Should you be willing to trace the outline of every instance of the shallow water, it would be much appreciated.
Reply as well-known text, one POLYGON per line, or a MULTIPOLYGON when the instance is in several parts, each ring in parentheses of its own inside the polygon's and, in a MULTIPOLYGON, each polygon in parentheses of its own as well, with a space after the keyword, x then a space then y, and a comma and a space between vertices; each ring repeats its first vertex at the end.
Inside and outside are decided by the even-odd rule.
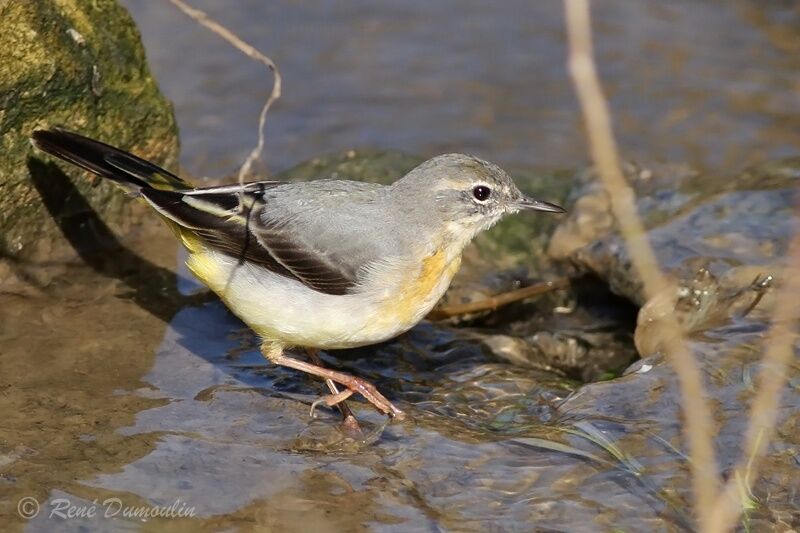
MULTIPOLYGON (((427 156, 448 151, 468 151, 510 167, 573 168, 587 158, 580 120, 566 68, 561 2, 502 1, 308 2, 244 0, 229 1, 195 0, 195 4, 273 58, 284 73, 284 90, 269 119, 266 163, 276 171, 320 154, 358 147, 387 148, 427 156)), ((800 12, 793 2, 711 1, 654 1, 608 0, 595 12, 598 55, 624 155, 646 161, 680 161, 704 170, 733 171, 758 160, 795 154, 800 148, 800 47, 797 36, 800 12)), ((139 24, 153 70, 165 94, 174 101, 181 130, 184 163, 192 174, 218 176, 235 169, 254 143, 257 113, 272 85, 264 69, 168 5, 148 0, 124 0, 139 24)))
MULTIPOLYGON (((359 443, 338 429, 336 413, 322 408, 312 420, 308 406, 323 391, 319 382, 266 364, 256 349, 256 339, 215 300, 185 299, 190 284, 169 273, 180 260, 170 233, 155 224, 141 228, 124 242, 136 256, 113 252, 101 259, 34 268, 40 290, 0 294, 0 413, 0 524, 36 531, 96 529, 227 530, 261 528, 267 530, 530 530, 534 523, 547 530, 688 530, 685 460, 671 446, 679 445, 674 381, 660 373, 645 381, 627 377, 586 387, 562 404, 578 384, 555 373, 510 364, 494 356, 475 330, 424 325, 387 344, 325 356, 328 362, 372 380, 411 415, 409 422, 389 424, 360 401, 351 402, 371 436, 359 443), (131 507, 171 506, 195 509, 193 518, 102 517, 108 497, 131 507), (53 515, 60 498, 80 510, 97 503, 96 516, 64 520, 53 515), (630 456, 621 461, 590 440, 598 430, 630 456), (37 498, 41 512, 31 520, 20 518, 17 506, 22 497, 37 498), (642 405, 627 406, 625 398, 647 396, 642 405)), ((398 149, 425 156, 448 150, 470 151, 517 169, 575 167, 585 158, 575 106, 564 66, 560 4, 556 2, 321 3, 240 1, 222 3, 195 2, 279 61, 286 80, 284 97, 269 119, 267 159, 270 169, 282 169, 311 156, 361 146, 398 149)), ((800 143, 798 35, 784 32, 800 19, 796 10, 778 1, 756 9, 750 2, 612 2, 597 14, 600 55, 626 155, 682 161, 722 173, 761 158, 796 153, 800 143)), ((216 177, 232 171, 252 144, 256 115, 270 84, 260 70, 162 2, 126 0, 142 31, 153 68, 166 94, 175 101, 188 172, 216 177)), ((749 395, 761 325, 743 319, 724 324, 693 347, 700 353, 715 353, 723 344, 747 347, 726 371, 741 373, 740 397, 749 395)), ((797 448, 787 447, 771 472, 790 475, 797 448)), ((791 510, 779 505, 755 518, 790 521, 791 510)), ((779 496, 793 488, 776 476, 772 493, 779 496)), ((739 436, 741 425, 725 427, 726 443, 739 436)), ((779 430, 790 441, 798 428, 786 426, 779 430)), ((505 331, 530 335, 521 324, 505 331)))

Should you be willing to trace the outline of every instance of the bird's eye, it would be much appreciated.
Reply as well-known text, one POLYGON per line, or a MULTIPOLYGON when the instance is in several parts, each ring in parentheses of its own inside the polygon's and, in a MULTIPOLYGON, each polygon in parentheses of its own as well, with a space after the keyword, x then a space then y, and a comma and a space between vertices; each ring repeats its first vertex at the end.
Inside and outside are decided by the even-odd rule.
POLYGON ((474 187, 472 191, 474 198, 480 201, 484 201, 489 198, 491 193, 491 189, 484 185, 479 185, 474 187))

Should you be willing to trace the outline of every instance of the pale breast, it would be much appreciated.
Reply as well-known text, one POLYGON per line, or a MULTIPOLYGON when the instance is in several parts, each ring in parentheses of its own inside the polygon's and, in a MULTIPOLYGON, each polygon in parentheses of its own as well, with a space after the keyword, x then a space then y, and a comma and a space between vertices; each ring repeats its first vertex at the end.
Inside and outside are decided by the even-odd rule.
POLYGON ((395 334, 408 330, 423 319, 444 294, 460 265, 461 254, 448 254, 445 250, 441 249, 428 256, 417 266, 398 276, 387 273, 386 278, 392 280, 388 294, 379 300, 376 313, 371 322, 371 327, 377 330, 389 330, 396 328, 395 334))

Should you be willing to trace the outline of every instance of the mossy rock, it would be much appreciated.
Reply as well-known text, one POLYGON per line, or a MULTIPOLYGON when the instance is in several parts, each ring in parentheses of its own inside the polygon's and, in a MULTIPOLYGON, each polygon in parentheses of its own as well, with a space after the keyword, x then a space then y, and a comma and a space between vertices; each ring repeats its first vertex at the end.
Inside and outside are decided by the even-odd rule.
POLYGON ((362 150, 347 150, 340 153, 316 157, 300 164, 280 174, 279 179, 289 181, 309 181, 317 179, 343 179, 379 183, 387 185, 392 183, 424 161, 422 158, 397 151, 375 150, 366 149, 362 150))
POLYGON ((178 151, 177 129, 171 104, 162 96, 148 68, 139 34, 128 12, 113 0, 36 0, 0 2, 0 13, 4 30, 0 35, 0 129, 4 157, 0 163, 0 253, 7 257, 51 257, 68 248, 59 228, 66 219, 94 211, 102 222, 116 229, 130 225, 131 214, 140 211, 112 184, 87 178, 86 173, 64 164, 55 165, 51 159, 34 150, 28 139, 34 129, 60 126, 123 148, 169 168, 176 166, 178 151))

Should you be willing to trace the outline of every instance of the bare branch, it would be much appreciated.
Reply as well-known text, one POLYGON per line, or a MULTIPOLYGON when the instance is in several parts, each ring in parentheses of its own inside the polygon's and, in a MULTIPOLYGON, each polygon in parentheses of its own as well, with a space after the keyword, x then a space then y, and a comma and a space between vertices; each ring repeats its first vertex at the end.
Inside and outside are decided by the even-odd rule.
POLYGON ((568 287, 570 283, 569 278, 560 278, 555 280, 539 283, 533 285, 510 291, 491 297, 477 301, 461 304, 443 306, 430 312, 426 318, 430 320, 440 320, 453 317, 477 312, 493 310, 511 303, 568 287))
POLYGON ((273 103, 281 97, 282 79, 279 70, 273 60, 240 38, 232 32, 212 19, 204 12, 188 5, 181 0, 168 0, 185 14, 214 33, 221 37, 249 57, 263 63, 273 74, 273 85, 271 93, 262 108, 259 116, 258 129, 258 138, 256 146, 250 152, 240 168, 238 175, 239 182, 243 185, 245 177, 250 173, 252 165, 262 155, 264 144, 264 129, 267 114, 273 103))
POLYGON ((781 290, 776 292, 772 324, 764 340, 765 352, 759 376, 759 383, 750 413, 747 431, 745 436, 742 455, 717 500, 710 517, 710 531, 729 531, 734 528, 743 508, 740 493, 742 484, 747 495, 758 477, 758 469, 769 442, 774 435, 781 395, 787 379, 787 369, 794 356, 794 346, 798 338, 798 322, 800 318, 800 306, 797 301, 797 296, 800 292, 800 231, 796 231, 791 242, 781 277, 782 283, 781 290))
MULTIPOLYGON (((569 68, 583 113, 592 156, 600 178, 610 199, 612 210, 626 243, 634 267, 642 281, 645 294, 648 299, 658 294, 667 294, 674 304, 676 291, 661 271, 652 248, 647 240, 644 228, 636 212, 634 192, 624 178, 613 134, 608 106, 600 84, 593 57, 589 0, 565 0, 569 50, 569 68)), ((716 498, 719 482, 712 438, 712 420, 700 370, 684 341, 681 329, 674 315, 669 313, 663 319, 662 327, 665 334, 665 351, 680 380, 683 414, 685 419, 684 434, 689 446, 693 488, 696 504, 695 508, 701 531, 708 531, 710 510, 716 498)))

